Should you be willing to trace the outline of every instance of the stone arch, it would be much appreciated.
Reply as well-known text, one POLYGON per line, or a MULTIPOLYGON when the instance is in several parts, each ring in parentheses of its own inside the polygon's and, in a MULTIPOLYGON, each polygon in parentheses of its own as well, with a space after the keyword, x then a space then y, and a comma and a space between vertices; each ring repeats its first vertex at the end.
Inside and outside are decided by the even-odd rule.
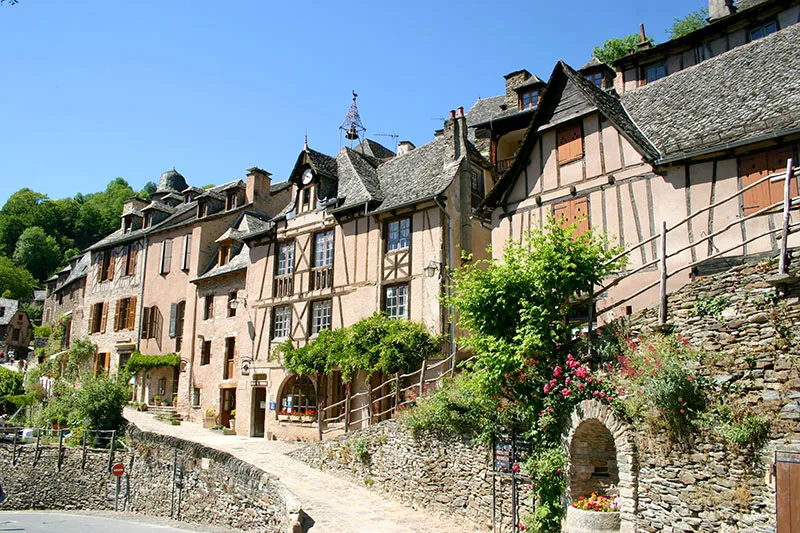
MULTIPOLYGON (((595 400, 584 400, 577 405, 572 413, 568 427, 563 436, 563 444, 568 460, 569 479, 565 496, 565 505, 570 506, 573 500, 572 486, 591 488, 595 486, 620 498, 620 533, 635 532, 636 516, 638 504, 638 463, 636 457, 636 449, 633 429, 615 415, 608 406, 595 400), (573 464, 573 454, 584 448, 586 442, 592 442, 602 474, 607 474, 588 481, 573 483, 586 465, 581 457, 573 464)), ((576 498, 584 494, 574 494, 576 498)))

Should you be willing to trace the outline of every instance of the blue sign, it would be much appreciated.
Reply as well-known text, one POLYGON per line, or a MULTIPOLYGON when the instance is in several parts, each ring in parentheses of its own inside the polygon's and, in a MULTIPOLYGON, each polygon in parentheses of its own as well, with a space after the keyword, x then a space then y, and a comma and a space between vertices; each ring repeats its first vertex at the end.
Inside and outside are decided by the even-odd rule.
POLYGON ((276 409, 276 402, 272 401, 269 404, 269 408, 271 411, 275 411, 276 409))

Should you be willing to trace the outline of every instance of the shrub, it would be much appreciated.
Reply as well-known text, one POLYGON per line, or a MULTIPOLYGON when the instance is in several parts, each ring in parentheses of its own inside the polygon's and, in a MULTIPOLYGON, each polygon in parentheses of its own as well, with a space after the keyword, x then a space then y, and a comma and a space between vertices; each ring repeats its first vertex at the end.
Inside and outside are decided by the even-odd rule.
POLYGON ((15 404, 8 398, 24 394, 23 381, 24 377, 22 373, 10 370, 0 367, 0 414, 9 413, 10 415, 15 404))
POLYGON ((107 377, 103 376, 88 380, 77 392, 75 405, 78 416, 87 420, 90 429, 109 430, 119 429, 124 422, 122 411, 127 402, 128 396, 128 391, 126 383, 117 381, 114 377, 107 377))
POLYGON ((359 437, 352 439, 351 443, 353 448, 353 452, 357 460, 363 464, 367 465, 370 461, 371 457, 367 444, 365 440, 359 437))

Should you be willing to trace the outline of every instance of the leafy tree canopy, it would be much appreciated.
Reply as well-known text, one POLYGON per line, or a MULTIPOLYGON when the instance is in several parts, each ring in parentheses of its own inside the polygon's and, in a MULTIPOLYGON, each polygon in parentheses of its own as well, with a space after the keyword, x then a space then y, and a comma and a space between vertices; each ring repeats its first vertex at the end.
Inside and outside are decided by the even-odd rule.
POLYGON ((4 294, 8 293, 8 297, 19 299, 28 298, 32 293, 35 283, 32 275, 24 268, 17 265, 8 257, 0 256, 0 294, 4 294))
POLYGON ((14 404, 8 400, 8 397, 22 394, 24 392, 23 385, 23 374, 18 372, 9 370, 0 366, 0 414, 13 414, 14 404))
POLYGON ((28 270, 40 282, 44 280, 54 271, 61 261, 62 253, 55 238, 46 234, 43 228, 36 226, 26 228, 17 241, 13 256, 13 260, 19 265, 28 270))
POLYGON ((671 39, 675 39, 691 33, 708 25, 707 19, 708 17, 708 12, 706 8, 702 8, 694 12, 688 14, 682 18, 675 18, 672 26, 668 31, 671 39))
POLYGON ((634 33, 621 38, 613 38, 606 41, 600 46, 593 49, 593 56, 605 63, 610 65, 617 60, 622 58, 636 51, 637 45, 642 41, 638 34, 634 33))

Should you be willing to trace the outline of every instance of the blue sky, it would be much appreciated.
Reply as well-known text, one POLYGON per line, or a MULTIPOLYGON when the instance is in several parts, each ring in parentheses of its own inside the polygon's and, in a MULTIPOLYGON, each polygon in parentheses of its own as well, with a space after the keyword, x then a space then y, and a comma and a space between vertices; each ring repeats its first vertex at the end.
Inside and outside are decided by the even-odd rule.
POLYGON ((174 166, 194 185, 216 184, 244 176, 246 168, 256 165, 273 173, 273 181, 285 181, 308 132, 310 147, 333 155, 340 147, 339 129, 356 89, 367 135, 393 149, 393 139, 375 135, 395 132, 418 145, 428 142, 450 109, 504 92, 503 75, 523 67, 546 80, 560 58, 577 68, 589 59, 593 47, 612 37, 637 32, 640 22, 659 43, 674 19, 706 5, 703 0, 573 2, 441 0, 437 1, 363 2, 240 0, 229 2, 198 0, 19 0, 18 5, 0 5, 0 203, 23 185, 57 198, 99 190, 119 175, 137 189, 174 166))

